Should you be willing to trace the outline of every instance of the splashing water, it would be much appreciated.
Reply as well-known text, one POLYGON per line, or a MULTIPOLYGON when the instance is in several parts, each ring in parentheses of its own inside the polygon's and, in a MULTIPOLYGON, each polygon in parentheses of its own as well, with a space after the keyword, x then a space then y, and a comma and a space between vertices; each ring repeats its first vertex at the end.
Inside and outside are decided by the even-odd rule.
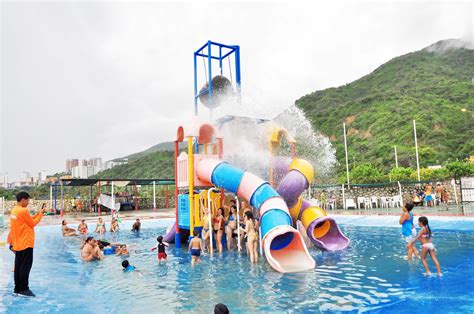
MULTIPOLYGON (((224 158, 231 163, 237 166, 250 171, 264 178, 268 177, 271 156, 267 136, 267 132, 269 127, 276 124, 286 129, 292 137, 296 138, 297 144, 297 152, 298 156, 307 160, 314 166, 318 177, 327 177, 331 175, 336 164, 335 150, 327 137, 314 130, 302 111, 294 106, 293 106, 281 113, 272 120, 258 119, 245 117, 227 116, 220 118, 216 122, 224 138, 224 158)), ((281 151, 283 155, 291 156, 290 152, 286 152, 281 151)))
POLYGON ((325 178, 330 176, 334 173, 334 168, 337 164, 337 161, 335 153, 336 151, 330 142, 329 138, 314 130, 309 120, 305 117, 304 112, 295 106, 292 106, 274 118, 273 121, 287 130, 290 135, 294 137, 297 143, 297 153, 298 157, 308 160, 312 164, 315 169, 317 178, 325 178))

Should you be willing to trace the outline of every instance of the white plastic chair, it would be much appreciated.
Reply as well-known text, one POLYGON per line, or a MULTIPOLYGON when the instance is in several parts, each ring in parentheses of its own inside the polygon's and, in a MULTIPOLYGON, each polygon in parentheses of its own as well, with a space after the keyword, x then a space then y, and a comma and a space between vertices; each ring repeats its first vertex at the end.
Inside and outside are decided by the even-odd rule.
POLYGON ((346 199, 346 209, 353 208, 353 209, 357 209, 357 207, 354 201, 354 199, 346 199))
POLYGON ((363 197, 358 197, 357 200, 357 208, 360 209, 363 207, 360 205, 365 205, 365 198, 363 197))
POLYGON ((376 197, 370 197, 370 200, 372 208, 377 208, 378 206, 378 198, 376 197))
POLYGON ((396 207, 402 207, 402 201, 403 203, 401 196, 399 195, 393 197, 393 206, 396 207))
POLYGON ((381 208, 387 208, 389 207, 388 198, 389 197, 380 197, 381 208))
POLYGON ((327 208, 332 210, 336 209, 336 200, 334 199, 330 199, 332 200, 328 200, 327 203, 327 208))
POLYGON ((368 208, 372 209, 372 205, 371 200, 369 197, 365 197, 364 200, 364 208, 366 209, 370 209, 368 208))

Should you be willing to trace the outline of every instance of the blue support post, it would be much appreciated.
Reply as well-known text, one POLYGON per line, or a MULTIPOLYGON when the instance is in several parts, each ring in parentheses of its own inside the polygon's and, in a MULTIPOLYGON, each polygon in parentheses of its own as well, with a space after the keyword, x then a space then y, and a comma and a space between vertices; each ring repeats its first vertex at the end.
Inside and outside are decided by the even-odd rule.
POLYGON ((208 100, 209 108, 212 108, 212 62, 211 64, 212 60, 211 55, 212 54, 211 43, 212 42, 208 41, 208 77, 209 75, 208 82, 208 87, 209 91, 208 96, 208 100))
POLYGON ((235 63, 236 71, 235 69, 236 75, 236 81, 237 95, 239 104, 241 104, 241 81, 240 62, 240 48, 241 47, 237 46, 235 48, 235 63))
POLYGON ((194 96, 194 104, 195 108, 194 113, 196 117, 198 114, 198 106, 197 87, 197 57, 195 52, 194 54, 194 96))
POLYGON ((222 60, 222 48, 223 47, 219 46, 219 59, 220 73, 221 77, 223 75, 222 62, 223 58, 222 60))

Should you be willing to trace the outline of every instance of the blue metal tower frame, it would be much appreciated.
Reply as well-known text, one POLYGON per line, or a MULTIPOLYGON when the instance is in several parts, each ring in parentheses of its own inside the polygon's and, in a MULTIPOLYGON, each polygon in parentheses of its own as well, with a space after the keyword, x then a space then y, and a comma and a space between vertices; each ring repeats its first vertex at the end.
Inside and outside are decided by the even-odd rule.
POLYGON ((233 54, 235 54, 235 76, 237 95, 240 102, 241 84, 240 59, 240 47, 237 45, 227 45, 211 41, 209 41, 201 47, 201 48, 194 52, 194 104, 195 108, 194 113, 198 116, 198 97, 207 92, 209 93, 209 102, 212 102, 212 60, 218 60, 219 62, 220 73, 222 76, 222 63, 224 59, 229 57, 233 54), (197 61, 198 57, 207 58, 208 62, 207 66, 208 68, 208 76, 207 80, 209 83, 208 88, 198 93, 197 70, 197 61), (212 50, 213 46, 218 48, 219 54, 218 56, 212 54, 212 50))

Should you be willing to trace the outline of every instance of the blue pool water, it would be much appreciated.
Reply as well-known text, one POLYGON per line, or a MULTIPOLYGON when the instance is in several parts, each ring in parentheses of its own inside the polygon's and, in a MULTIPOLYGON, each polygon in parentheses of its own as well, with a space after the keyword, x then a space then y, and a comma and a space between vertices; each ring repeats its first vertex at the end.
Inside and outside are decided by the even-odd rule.
MULTIPOLYGON (((443 278, 422 276, 423 268, 420 261, 410 263, 401 259, 405 252, 399 228, 394 228, 397 218, 387 218, 375 220, 350 217, 338 217, 344 231, 351 239, 351 245, 346 251, 335 253, 323 253, 311 248, 311 252, 317 263, 317 269, 304 273, 280 274, 273 271, 263 259, 256 265, 251 265, 246 256, 233 252, 203 258, 203 264, 192 269, 190 265, 190 257, 184 249, 169 249, 169 262, 163 266, 156 263, 156 253, 151 253, 149 249, 155 245, 156 236, 163 233, 170 221, 147 221, 143 223, 144 229, 139 235, 129 232, 129 222, 122 225, 123 230, 115 238, 106 234, 107 240, 127 242, 131 247, 130 263, 143 272, 141 277, 138 273, 123 273, 121 267, 122 257, 108 256, 101 262, 83 263, 80 259, 78 238, 62 238, 59 226, 38 227, 33 269, 30 278, 30 287, 38 296, 33 299, 18 298, 12 294, 13 286, 13 254, 4 247, 0 247, 0 312, 13 313, 48 313, 52 312, 85 313, 99 312, 114 313, 188 312, 211 313, 214 305, 220 302, 227 304, 233 313, 246 312, 316 312, 327 311, 420 312, 445 313, 474 312, 474 229, 471 222, 457 222, 455 230, 441 229, 442 225, 453 227, 452 223, 433 222, 434 242, 438 249, 438 255, 444 274, 443 278), (381 224, 387 227, 372 226, 381 224)), ((429 259, 433 273, 435 268, 429 259)))

